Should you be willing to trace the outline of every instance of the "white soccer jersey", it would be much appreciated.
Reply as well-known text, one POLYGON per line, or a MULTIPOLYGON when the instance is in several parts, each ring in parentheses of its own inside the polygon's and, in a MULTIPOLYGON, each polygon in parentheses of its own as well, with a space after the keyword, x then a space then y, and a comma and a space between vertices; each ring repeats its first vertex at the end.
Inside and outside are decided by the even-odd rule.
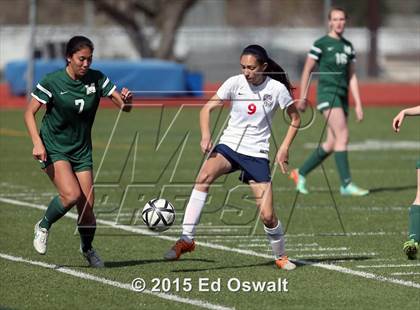
POLYGON ((267 76, 264 82, 257 86, 248 83, 244 75, 240 74, 232 77, 224 82, 217 92, 217 96, 223 100, 231 100, 232 104, 229 122, 220 139, 219 143, 227 145, 236 152, 253 157, 268 158, 269 146, 269 141, 271 134, 271 124, 273 116, 278 107, 284 109, 292 104, 292 99, 287 89, 282 83, 267 76))

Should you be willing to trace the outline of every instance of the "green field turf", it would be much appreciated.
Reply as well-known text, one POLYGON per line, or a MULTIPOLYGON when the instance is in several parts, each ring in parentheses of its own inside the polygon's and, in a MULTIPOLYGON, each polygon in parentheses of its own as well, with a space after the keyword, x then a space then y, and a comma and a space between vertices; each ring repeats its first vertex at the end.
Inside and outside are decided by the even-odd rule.
MULTIPOLYGON (((96 270, 88 268, 78 252, 79 238, 75 231, 74 212, 54 225, 50 235, 47 255, 41 257, 32 249, 33 225, 41 216, 46 205, 55 194, 54 188, 31 155, 32 145, 26 133, 21 110, 0 110, 0 250, 0 307, 8 309, 114 309, 193 309, 197 308, 220 309, 416 309, 420 302, 420 259, 408 261, 401 249, 406 237, 408 208, 416 192, 415 162, 420 156, 420 121, 415 118, 407 118, 399 135, 391 130, 391 121, 398 108, 366 108, 364 122, 357 124, 350 115, 351 146, 360 148, 350 153, 351 172, 355 183, 372 191, 368 197, 355 198, 341 197, 334 159, 329 157, 324 166, 327 181, 320 167, 308 177, 309 196, 297 196, 290 180, 275 169, 273 179, 275 208, 287 232, 286 237, 288 254, 300 267, 291 272, 276 269, 249 189, 238 181, 238 172, 222 178, 213 186, 197 232, 197 249, 176 262, 165 262, 162 257, 180 233, 183 211, 194 181, 204 158, 199 147, 198 108, 161 108, 135 108, 131 113, 119 115, 116 109, 99 110, 93 130, 96 204, 98 227, 94 244, 105 261, 106 269, 96 270), (176 224, 165 233, 152 236, 142 223, 139 212, 148 200, 160 196, 170 200, 177 210, 176 224), (228 289, 227 284, 232 277, 244 281, 288 281, 287 292, 233 292, 228 289), (199 291, 199 280, 221 280, 220 292, 199 291), (139 293, 130 289, 131 280, 142 277, 146 281, 148 292, 139 293), (159 286, 161 292, 151 292, 154 277, 167 284, 159 286), (182 283, 192 284, 191 292, 182 283)), ((324 122, 318 113, 314 125, 299 133, 290 152, 290 166, 300 165, 320 138, 324 122)), ((273 126, 274 138, 271 144, 273 158, 275 145, 279 145, 287 127, 281 113, 277 113, 273 126)), ((228 113, 220 110, 213 114, 214 136, 218 135, 228 113)))

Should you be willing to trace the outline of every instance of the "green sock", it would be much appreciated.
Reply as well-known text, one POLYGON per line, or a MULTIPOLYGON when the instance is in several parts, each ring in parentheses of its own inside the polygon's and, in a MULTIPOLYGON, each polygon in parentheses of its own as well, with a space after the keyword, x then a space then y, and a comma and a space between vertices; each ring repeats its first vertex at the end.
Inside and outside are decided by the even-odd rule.
POLYGON ((48 230, 50 229, 51 225, 57 221, 63 216, 71 209, 69 208, 64 208, 60 199, 58 195, 51 200, 51 201, 39 225, 41 228, 45 228, 48 230))
POLYGON ((95 224, 87 226, 78 226, 78 230, 80 235, 82 252, 85 252, 91 249, 92 249, 92 244, 94 237, 96 229, 96 222, 95 224))
POLYGON ((342 186, 345 187, 349 184, 351 183, 351 177, 349 167, 348 156, 348 152, 346 151, 338 151, 340 152, 335 152, 335 158, 342 186))
POLYGON ((409 233, 409 239, 413 239, 417 242, 420 242, 420 205, 413 205, 410 207, 409 214, 409 230, 408 235, 409 233))
POLYGON ((324 160, 328 157, 330 153, 325 152, 325 150, 320 146, 319 145, 313 152, 299 169, 299 174, 303 176, 305 176, 319 165, 324 160))

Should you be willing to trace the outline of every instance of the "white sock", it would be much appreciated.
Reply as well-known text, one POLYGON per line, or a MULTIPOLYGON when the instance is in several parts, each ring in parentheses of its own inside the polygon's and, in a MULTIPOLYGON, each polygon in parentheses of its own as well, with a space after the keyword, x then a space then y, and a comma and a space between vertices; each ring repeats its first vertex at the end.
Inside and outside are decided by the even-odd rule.
POLYGON ((273 228, 269 228, 264 225, 264 229, 266 233, 272 249, 275 259, 279 259, 280 257, 285 255, 285 243, 283 230, 280 221, 278 221, 278 225, 277 226, 273 228))
POLYGON ((207 195, 207 192, 203 192, 193 189, 188 203, 185 212, 183 222, 183 230, 181 238, 187 241, 191 242, 194 238, 196 225, 199 223, 201 212, 205 204, 206 199, 207 195))

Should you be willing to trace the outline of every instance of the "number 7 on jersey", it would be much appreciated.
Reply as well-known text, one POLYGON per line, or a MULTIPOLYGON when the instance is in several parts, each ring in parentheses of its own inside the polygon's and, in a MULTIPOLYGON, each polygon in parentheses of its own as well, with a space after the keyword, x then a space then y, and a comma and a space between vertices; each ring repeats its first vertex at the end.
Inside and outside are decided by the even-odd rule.
POLYGON ((75 101, 75 105, 78 106, 79 106, 79 112, 78 110, 79 115, 83 110, 85 101, 84 103, 84 99, 76 99, 75 101))

